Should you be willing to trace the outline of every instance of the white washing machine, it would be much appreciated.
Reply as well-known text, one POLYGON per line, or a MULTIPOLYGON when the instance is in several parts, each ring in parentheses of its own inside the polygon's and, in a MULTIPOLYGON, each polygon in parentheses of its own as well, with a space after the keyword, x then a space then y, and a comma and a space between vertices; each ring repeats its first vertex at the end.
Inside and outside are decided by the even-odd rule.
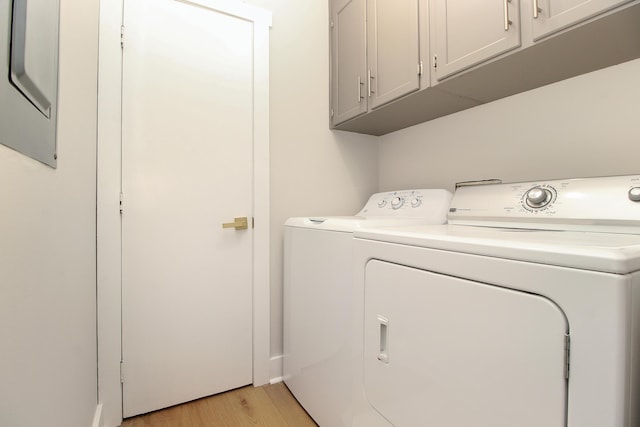
POLYGON ((640 175, 462 187, 454 193, 446 225, 405 227, 355 231, 355 323, 353 371, 354 426, 523 427, 640 427, 640 175))
POLYGON ((283 365, 284 381, 293 394, 316 422, 323 427, 350 426, 352 417, 351 388, 353 374, 351 358, 352 354, 353 231, 360 228, 415 224, 441 224, 445 222, 452 194, 445 190, 408 190, 374 194, 359 213, 354 217, 290 218, 285 225, 284 274, 284 346, 283 365))

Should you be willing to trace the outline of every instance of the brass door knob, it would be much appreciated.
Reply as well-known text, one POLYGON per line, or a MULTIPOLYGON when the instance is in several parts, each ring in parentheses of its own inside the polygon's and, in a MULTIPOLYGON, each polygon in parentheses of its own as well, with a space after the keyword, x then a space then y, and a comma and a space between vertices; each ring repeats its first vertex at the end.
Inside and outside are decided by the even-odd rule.
POLYGON ((222 224, 222 228, 234 228, 237 230, 246 230, 248 227, 248 222, 247 217, 236 217, 235 219, 234 217, 234 222, 228 223, 224 223, 222 224))

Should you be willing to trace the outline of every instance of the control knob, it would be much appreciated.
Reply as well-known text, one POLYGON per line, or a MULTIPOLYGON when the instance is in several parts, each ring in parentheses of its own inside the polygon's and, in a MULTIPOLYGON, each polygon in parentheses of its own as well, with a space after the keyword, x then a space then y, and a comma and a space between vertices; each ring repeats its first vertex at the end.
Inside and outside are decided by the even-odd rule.
POLYGON ((630 200, 636 202, 640 201, 640 187, 632 187, 628 192, 628 196, 630 200))
POLYGON ((384 208, 382 207, 386 206, 387 202, 385 199, 381 199, 383 200, 378 201, 377 206, 380 208, 384 208))
POLYGON ((396 197, 391 201, 391 205, 393 209, 399 209, 404 203, 404 199, 400 197, 396 197))
POLYGON ((551 192, 547 190, 540 187, 534 187, 527 191, 526 196, 526 201, 529 206, 536 208, 544 207, 551 201, 552 197, 551 192))
POLYGON ((411 201, 411 205, 413 208, 417 208, 418 207, 422 204, 422 200, 418 198, 413 198, 411 201))

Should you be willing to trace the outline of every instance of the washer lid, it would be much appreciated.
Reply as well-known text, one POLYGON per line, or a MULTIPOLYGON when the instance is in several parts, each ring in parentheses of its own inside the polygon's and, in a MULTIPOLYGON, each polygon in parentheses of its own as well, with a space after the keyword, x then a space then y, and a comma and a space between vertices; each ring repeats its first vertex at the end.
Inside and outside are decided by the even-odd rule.
MULTIPOLYGON (((352 216, 335 216, 333 217, 298 217, 290 218, 285 222, 285 226, 303 228, 309 228, 330 231, 335 231, 352 233, 356 230, 364 228, 393 227, 417 225, 428 223, 432 224, 434 223, 421 218, 395 217, 374 217, 352 216)), ((441 224, 442 222, 436 223, 441 224)))
POLYGON ((640 269, 640 235, 597 233, 569 231, 558 231, 498 228, 452 225, 424 225, 411 227, 395 227, 380 229, 363 229, 355 232, 356 238, 486 256, 611 273, 626 274, 640 269))

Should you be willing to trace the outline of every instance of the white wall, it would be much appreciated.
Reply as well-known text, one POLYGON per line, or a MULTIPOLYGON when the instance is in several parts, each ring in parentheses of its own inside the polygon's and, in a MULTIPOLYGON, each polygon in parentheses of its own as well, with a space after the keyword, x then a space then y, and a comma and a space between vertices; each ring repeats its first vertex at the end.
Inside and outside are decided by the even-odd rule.
POLYGON ((60 27, 59 110, 58 133, 58 168, 54 170, 0 145, 0 426, 86 427, 91 425, 96 407, 96 284, 95 245, 96 113, 98 0, 61 0, 60 27))
POLYGON ((282 353, 282 278, 283 224, 288 217, 312 215, 350 215, 358 211, 370 195, 377 190, 377 146, 375 137, 329 130, 329 21, 327 0, 292 1, 288 0, 250 0, 246 2, 273 11, 273 25, 270 35, 270 80, 271 212, 271 352, 274 357, 282 353))
POLYGON ((415 126, 380 137, 380 189, 386 189, 421 186, 453 189, 455 182, 476 179, 499 178, 507 182, 574 177, 631 174, 640 173, 638 158, 640 139, 640 59, 567 80, 415 126))

